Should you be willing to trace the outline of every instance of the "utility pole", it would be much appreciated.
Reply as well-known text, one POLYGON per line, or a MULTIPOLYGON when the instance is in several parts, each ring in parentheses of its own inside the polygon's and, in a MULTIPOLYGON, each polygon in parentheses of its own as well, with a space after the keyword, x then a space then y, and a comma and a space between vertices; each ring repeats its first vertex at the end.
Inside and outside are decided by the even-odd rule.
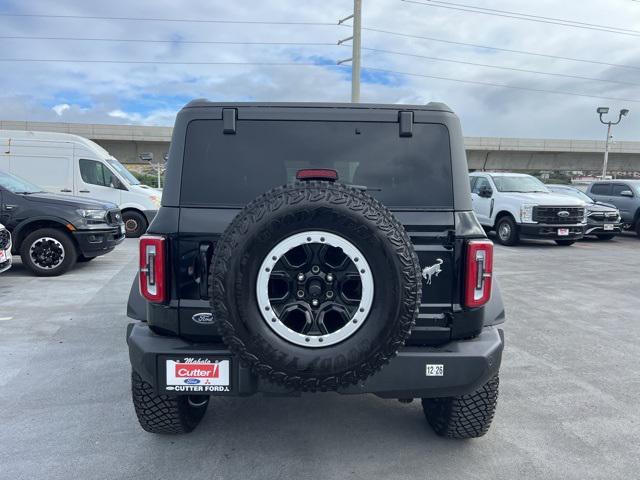
POLYGON ((609 112, 609 107, 600 107, 596 109, 599 116, 600 122, 607 125, 607 134, 605 144, 605 148, 603 165, 602 176, 602 180, 606 179, 607 168, 608 166, 609 144, 611 136, 611 127, 620 123, 623 116, 628 115, 629 111, 628 109, 620 109, 618 120, 616 122, 610 121, 607 122, 603 120, 603 116, 609 112))
POLYGON ((338 41, 338 46, 350 40, 352 41, 352 57, 347 59, 341 60, 336 63, 339 65, 351 61, 352 65, 351 103, 360 103, 360 85, 361 63, 361 14, 362 0, 354 0, 354 6, 352 14, 338 21, 339 25, 348 20, 353 19, 353 27, 352 36, 338 41))

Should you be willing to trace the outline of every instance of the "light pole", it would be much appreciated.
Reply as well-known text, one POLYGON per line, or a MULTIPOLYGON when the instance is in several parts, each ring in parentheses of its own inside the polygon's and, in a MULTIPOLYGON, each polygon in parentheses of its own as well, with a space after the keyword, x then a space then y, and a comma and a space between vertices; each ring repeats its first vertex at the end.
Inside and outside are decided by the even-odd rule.
POLYGON ((604 162, 603 163, 602 180, 606 179, 607 166, 608 162, 609 146, 609 141, 611 137, 611 127, 620 123, 621 119, 629 113, 628 109, 620 109, 618 120, 615 122, 609 121, 607 122, 603 120, 603 116, 609 112, 609 107, 600 107, 596 109, 599 116, 600 122, 607 125, 607 134, 605 144, 604 162))

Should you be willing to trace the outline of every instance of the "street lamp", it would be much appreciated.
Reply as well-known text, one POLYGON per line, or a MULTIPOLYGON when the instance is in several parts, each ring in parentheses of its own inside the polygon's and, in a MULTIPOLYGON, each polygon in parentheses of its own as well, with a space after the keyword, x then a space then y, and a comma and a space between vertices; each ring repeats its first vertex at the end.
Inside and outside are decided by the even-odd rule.
POLYGON ((606 175, 608 160, 609 146, 609 142, 611 135, 611 129, 612 125, 616 125, 620 123, 622 117, 628 115, 629 111, 628 109, 620 109, 618 120, 615 122, 609 121, 607 122, 603 120, 603 116, 609 112, 609 107, 600 107, 596 109, 599 116, 600 122, 607 125, 607 133, 605 145, 605 149, 603 167, 602 177, 603 181, 606 177, 606 175))

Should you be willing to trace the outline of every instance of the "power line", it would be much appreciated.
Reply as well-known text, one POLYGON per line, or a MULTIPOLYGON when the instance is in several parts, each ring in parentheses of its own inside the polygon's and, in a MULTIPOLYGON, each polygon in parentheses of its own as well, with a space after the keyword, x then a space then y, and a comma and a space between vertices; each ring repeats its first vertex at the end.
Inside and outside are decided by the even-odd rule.
POLYGON ((337 26, 336 23, 328 22, 281 21, 239 20, 200 19, 153 18, 143 17, 125 17, 103 16, 70 15, 44 14, 30 14, 18 13, 0 12, 0 17, 19 17, 42 18, 71 19, 98 20, 112 20, 135 21, 158 22, 198 23, 227 24, 245 24, 276 25, 290 25, 313 26, 337 26))
POLYGON ((366 47, 362 47, 363 50, 381 53, 419 58, 436 61, 491 68, 518 72, 545 75, 583 80, 610 83, 633 86, 640 86, 640 83, 631 82, 592 77, 587 77, 579 75, 549 72, 511 67, 488 64, 465 61, 439 57, 435 57, 409 53, 366 47))
MULTIPOLYGON (((90 41, 136 43, 151 43, 168 44, 172 43, 187 44, 210 44, 233 45, 262 46, 336 46, 336 43, 324 42, 249 42, 182 40, 141 39, 106 38, 74 37, 51 37, 29 36, 0 36, 0 39, 35 40, 90 41)), ((368 47, 361 47, 365 51, 418 58, 436 61, 483 67, 511 71, 544 75, 590 81, 595 81, 634 86, 640 86, 638 83, 568 74, 550 72, 480 63, 408 53, 368 47)))
POLYGON ((71 59, 46 59, 24 58, 0 58, 0 62, 20 62, 26 63, 30 62, 37 63, 96 63, 119 64, 148 64, 171 65, 245 65, 268 66, 325 66, 327 65, 310 62, 225 62, 193 61, 163 61, 123 60, 105 60, 81 59, 77 60, 71 59))
POLYGON ((479 81, 458 79, 456 78, 406 72, 370 67, 365 66, 364 68, 368 70, 391 74, 410 76, 440 80, 471 84, 520 90, 542 93, 546 93, 598 99, 605 100, 631 102, 640 104, 640 100, 634 99, 629 99, 614 97, 600 96, 567 91, 535 88, 529 87, 510 85, 479 81))
MULTIPOLYGON (((605 25, 595 24, 568 19, 564 19, 523 13, 483 7, 440 0, 427 0, 429 3, 449 5, 473 9, 499 13, 505 13, 525 17, 547 20, 553 21, 557 21, 579 25, 616 30, 634 33, 640 33, 640 31, 605 25)), ((413 0, 400 0, 409 3, 415 3, 424 4, 426 3, 413 0)))
MULTIPOLYGON (((98 37, 58 37, 36 36, 4 36, 0 35, 0 39, 15 40, 77 41, 108 42, 166 44, 195 44, 227 45, 268 46, 336 46, 336 42, 279 42, 261 41, 257 42, 243 41, 216 41, 172 39, 131 39, 98 37)), ((413 38, 442 43, 504 52, 584 63, 629 69, 640 70, 640 66, 636 66, 554 55, 535 52, 503 48, 455 41, 403 33, 368 27, 362 27, 363 30, 404 37, 413 38)), ((362 47, 366 50, 377 51, 392 54, 412 56, 421 56, 405 53, 362 47)), ((629 82, 623 82, 601 79, 593 79, 586 77, 584 79, 636 85, 629 82)), ((476 65, 520 71, 520 69, 490 65, 478 64, 476 65)), ((429 59, 455 62, 450 59, 440 59, 432 57, 423 57, 429 59)), ((530 73, 538 73, 547 74, 544 72, 521 70, 530 73)), ((343 44, 342 46, 348 47, 351 45, 343 44)), ((549 73, 549 75, 565 75, 549 73)), ((457 62, 463 63, 476 64, 469 62, 457 62)))
POLYGON ((484 45, 469 43, 454 41, 443 39, 423 36, 369 27, 362 27, 363 30, 402 37, 418 39, 442 43, 468 47, 479 48, 496 51, 548 58, 569 61, 594 64, 629 69, 640 70, 640 66, 620 64, 570 57, 521 50, 496 47, 484 45))
POLYGON ((461 4, 447 3, 443 2, 433 3, 426 3, 414 0, 400 0, 403 2, 424 6, 448 9, 493 16, 522 20, 540 23, 550 24, 583 29, 613 33, 637 37, 640 37, 640 31, 587 23, 549 17, 544 17, 513 12, 494 9, 489 9, 461 4))
POLYGON ((111 42, 137 43, 186 44, 209 44, 232 45, 273 45, 302 46, 336 46, 336 42, 248 42, 224 41, 186 40, 178 39, 174 40, 170 39, 135 39, 76 37, 53 37, 31 36, 0 36, 0 39, 25 40, 41 40, 54 41, 58 40, 65 41, 88 41, 111 42))

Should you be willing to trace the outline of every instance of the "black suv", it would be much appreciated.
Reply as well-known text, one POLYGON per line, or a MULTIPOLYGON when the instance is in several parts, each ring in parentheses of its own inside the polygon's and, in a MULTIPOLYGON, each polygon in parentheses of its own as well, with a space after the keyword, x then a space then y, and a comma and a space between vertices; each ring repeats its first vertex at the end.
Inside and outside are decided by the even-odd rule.
POLYGON ((124 240, 124 225, 120 211, 115 204, 84 198, 56 194, 45 192, 39 187, 19 177, 0 171, 0 222, 11 232, 13 239, 13 252, 20 255, 23 264, 38 276, 53 276, 62 274, 74 266, 77 261, 86 262, 111 251, 124 240))
POLYGON ((140 270, 129 295, 128 316, 142 321, 128 325, 127 336, 132 372, 132 399, 141 427, 152 433, 183 433, 192 430, 203 417, 211 395, 244 396, 259 393, 296 396, 305 391, 336 391, 342 394, 370 393, 407 402, 421 397, 426 418, 439 435, 461 438, 482 436, 489 428, 496 406, 503 337, 496 325, 505 321, 502 300, 492 273, 493 246, 472 212, 466 157, 459 120, 446 105, 436 103, 420 106, 331 104, 220 104, 194 100, 178 114, 171 144, 161 209, 140 242, 140 270))

